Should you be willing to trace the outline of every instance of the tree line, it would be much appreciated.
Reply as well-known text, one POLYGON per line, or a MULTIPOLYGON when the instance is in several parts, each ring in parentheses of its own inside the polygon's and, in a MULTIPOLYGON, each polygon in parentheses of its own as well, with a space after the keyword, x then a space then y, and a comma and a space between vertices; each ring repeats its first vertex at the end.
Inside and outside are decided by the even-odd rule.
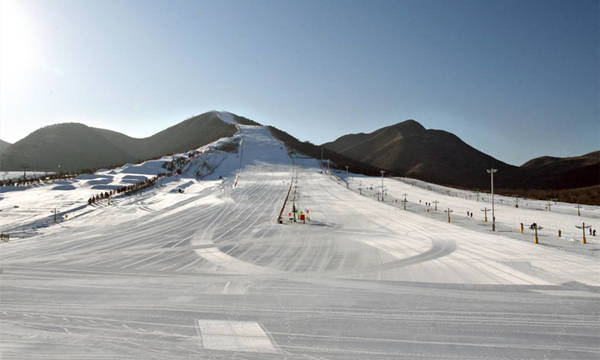
POLYGON ((39 185, 50 182, 61 180, 65 180, 72 179, 80 174, 52 174, 50 175, 46 175, 30 178, 22 179, 10 179, 0 180, 0 186, 13 186, 18 187, 22 186, 39 185))
POLYGON ((158 175, 132 185, 123 186, 114 190, 106 191, 90 197, 88 200, 88 205, 90 205, 105 199, 108 199, 113 196, 118 195, 129 195, 152 186, 153 186, 160 177, 166 176, 166 174, 158 174, 158 175))

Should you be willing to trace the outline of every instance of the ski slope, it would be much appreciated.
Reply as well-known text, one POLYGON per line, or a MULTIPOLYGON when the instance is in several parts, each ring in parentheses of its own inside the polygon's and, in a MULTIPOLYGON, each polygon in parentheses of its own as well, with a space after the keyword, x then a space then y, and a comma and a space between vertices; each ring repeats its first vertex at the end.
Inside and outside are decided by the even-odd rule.
MULTIPOLYGON (((475 200, 440 194, 438 187, 414 186, 406 180, 385 179, 388 201, 383 203, 357 189, 378 186, 380 179, 352 175, 346 182, 322 170, 317 160, 289 156, 284 146, 265 127, 240 125, 237 135, 219 142, 238 141, 237 152, 221 152, 217 143, 200 149, 201 154, 190 161, 181 175, 166 177, 154 187, 104 205, 79 207, 100 176, 113 175, 104 185, 120 184, 129 173, 122 169, 106 170, 89 179, 79 178, 68 184, 73 188, 57 190, 48 185, 1 194, 1 227, 17 234, 14 240, 0 244, 0 349, 3 359, 182 359, 199 358, 222 359, 597 359, 600 355, 600 284, 597 243, 593 238, 586 247, 565 239, 550 239, 552 227, 565 227, 572 222, 569 205, 548 211, 499 206, 497 216, 499 228, 514 228, 514 222, 530 215, 548 228, 537 245, 518 232, 491 232, 481 219, 459 218, 469 209, 483 206, 475 200), (439 208, 453 206, 457 220, 448 224, 439 213, 427 212, 417 202, 439 200, 439 208), (71 216, 51 225, 45 211, 60 199, 71 216), (292 206, 311 211, 307 224, 287 222, 292 206), (405 192, 410 203, 406 212, 392 200, 405 192), (289 190, 290 196, 283 210, 284 225, 275 222, 289 190), (209 164, 205 177, 195 176, 209 164), (559 240, 570 245, 555 246, 559 240)), ((140 163, 138 171, 149 177, 162 168, 140 163)), ((598 208, 585 208, 586 219, 597 226, 598 208)))

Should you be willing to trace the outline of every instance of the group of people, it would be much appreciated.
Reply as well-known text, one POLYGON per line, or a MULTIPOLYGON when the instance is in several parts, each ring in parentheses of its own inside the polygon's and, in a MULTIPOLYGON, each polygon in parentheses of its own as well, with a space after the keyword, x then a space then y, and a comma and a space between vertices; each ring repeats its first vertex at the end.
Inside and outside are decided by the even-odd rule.
POLYGON ((90 205, 102 200, 106 199, 110 199, 112 196, 121 194, 126 195, 136 192, 154 185, 158 178, 166 175, 160 174, 154 177, 137 183, 133 185, 124 186, 119 188, 115 190, 107 191, 91 197, 88 200, 88 204, 90 205))

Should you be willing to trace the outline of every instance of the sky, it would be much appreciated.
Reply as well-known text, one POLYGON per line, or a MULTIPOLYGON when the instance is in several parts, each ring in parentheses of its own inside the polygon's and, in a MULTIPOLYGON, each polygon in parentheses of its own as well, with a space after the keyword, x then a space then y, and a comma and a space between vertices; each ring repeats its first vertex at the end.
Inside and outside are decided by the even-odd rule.
POLYGON ((406 1, 301 0, 179 1, 0 0, 0 139, 14 143, 44 125, 71 121, 118 131, 134 137, 145 137, 194 115, 213 110, 227 110, 265 124, 273 125, 301 139, 320 144, 348 133, 367 132, 408 119, 415 119, 426 127, 453 132, 470 145, 505 162, 518 165, 538 155, 575 156, 600 149, 600 0, 545 1, 523 0, 428 0, 406 1))

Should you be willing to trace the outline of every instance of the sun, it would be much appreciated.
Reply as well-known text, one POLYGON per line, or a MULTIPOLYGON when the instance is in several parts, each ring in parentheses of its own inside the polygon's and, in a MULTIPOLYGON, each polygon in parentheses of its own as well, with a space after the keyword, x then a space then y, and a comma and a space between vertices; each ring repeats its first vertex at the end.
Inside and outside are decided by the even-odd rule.
POLYGON ((14 91, 22 90, 27 83, 31 80, 31 73, 35 67, 37 61, 36 56, 36 38, 34 32, 33 22, 19 2, 12 0, 0 0, 0 86, 3 91, 10 93, 14 91))

